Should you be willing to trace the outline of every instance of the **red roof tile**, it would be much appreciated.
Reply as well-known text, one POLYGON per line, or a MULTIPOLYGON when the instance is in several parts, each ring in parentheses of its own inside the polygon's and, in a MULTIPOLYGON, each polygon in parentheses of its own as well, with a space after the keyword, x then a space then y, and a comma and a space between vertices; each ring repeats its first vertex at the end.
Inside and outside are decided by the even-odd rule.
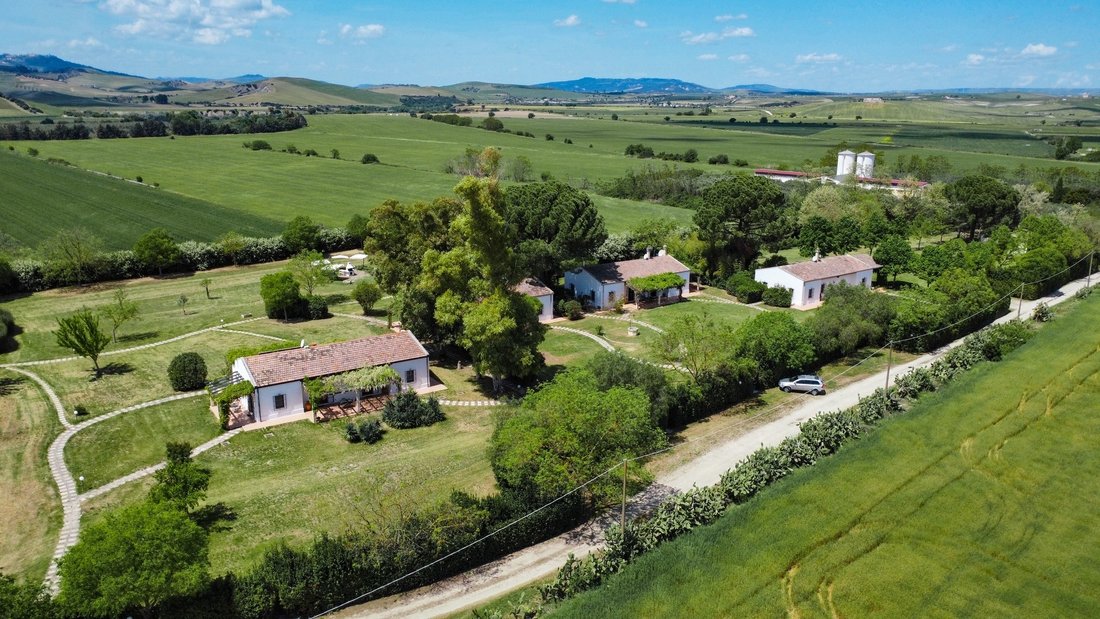
POLYGON ((639 259, 585 266, 585 270, 602 283, 612 283, 629 280, 638 277, 643 277, 667 273, 675 273, 690 272, 689 268, 670 255, 660 255, 647 259, 639 259))
POLYGON ((777 267, 805 282, 838 277, 881 267, 867 254, 855 254, 853 255, 830 256, 823 258, 816 262, 810 261, 777 267))
POLYGON ((367 367, 374 367, 427 356, 427 352, 411 331, 402 331, 342 342, 263 353, 243 359, 253 377, 256 387, 279 384, 351 371, 367 367))
POLYGON ((547 287, 537 278, 529 277, 512 288, 518 293, 534 297, 552 295, 553 291, 547 287))

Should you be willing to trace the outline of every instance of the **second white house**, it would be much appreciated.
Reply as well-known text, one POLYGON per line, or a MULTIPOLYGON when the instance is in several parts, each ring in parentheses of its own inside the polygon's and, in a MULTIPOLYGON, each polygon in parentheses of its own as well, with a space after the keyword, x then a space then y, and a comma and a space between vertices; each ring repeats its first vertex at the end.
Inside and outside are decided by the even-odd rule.
POLYGON ((825 297, 828 286, 842 281, 852 285, 871 287, 874 270, 880 267, 868 254, 852 254, 828 257, 794 264, 759 269, 755 270, 755 280, 771 287, 784 287, 792 290, 792 307, 801 308, 813 307, 821 303, 825 297))
POLYGON ((665 254, 662 250, 657 256, 638 259, 579 267, 565 272, 565 285, 577 299, 587 301, 593 308, 600 309, 612 307, 621 299, 628 303, 635 302, 635 292, 627 284, 631 279, 666 274, 677 274, 683 281, 683 285, 669 288, 662 293, 661 297, 673 301, 679 301, 690 282, 691 270, 669 254, 665 254))

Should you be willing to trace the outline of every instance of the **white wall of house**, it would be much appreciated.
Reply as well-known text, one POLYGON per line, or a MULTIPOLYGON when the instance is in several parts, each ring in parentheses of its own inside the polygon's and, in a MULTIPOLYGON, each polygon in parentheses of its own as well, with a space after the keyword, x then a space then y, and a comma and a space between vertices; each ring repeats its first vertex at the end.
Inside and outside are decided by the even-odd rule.
POLYGON ((430 384, 428 360, 425 356, 421 358, 394 363, 390 365, 398 374, 400 378, 402 389, 409 389, 418 390, 427 388, 430 384), (412 370, 414 374, 412 383, 406 381, 408 370, 412 370))
POLYGON ((601 296, 603 286, 598 280, 586 271, 582 269, 573 269, 565 273, 565 287, 572 290, 574 295, 578 300, 587 299, 595 299, 591 301, 594 305, 601 296))
POLYGON ((253 396, 256 407, 253 411, 256 421, 266 421, 304 412, 304 390, 301 380, 287 383, 262 387, 256 389, 253 396), (277 395, 283 395, 285 399, 285 405, 281 408, 275 408, 275 400, 277 395))
POLYGON ((756 269, 754 279, 771 287, 781 286, 792 289, 792 307, 805 307, 817 305, 822 302, 822 289, 824 285, 826 298, 828 293, 828 286, 844 281, 852 285, 859 285, 870 288, 872 284, 873 270, 869 269, 852 274, 824 279, 804 282, 793 275, 778 267, 756 269))
POLYGON ((804 288, 804 284, 800 279, 778 267, 769 267, 755 270, 754 279, 758 282, 766 284, 769 287, 784 287, 792 290, 792 307, 799 307, 806 304, 806 298, 807 294, 804 288))
POLYGON ((553 298, 553 294, 548 294, 535 297, 541 304, 541 308, 539 318, 539 322, 545 322, 551 320, 553 317, 553 307, 554 303, 553 298))

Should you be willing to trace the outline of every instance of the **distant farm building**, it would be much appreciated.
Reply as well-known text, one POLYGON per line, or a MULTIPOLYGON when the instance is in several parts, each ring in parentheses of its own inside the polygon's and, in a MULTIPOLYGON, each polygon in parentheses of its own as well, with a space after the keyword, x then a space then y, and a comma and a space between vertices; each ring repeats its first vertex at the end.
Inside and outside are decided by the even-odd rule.
POLYGON ((928 182, 904 179, 876 178, 874 174, 875 162, 875 154, 867 151, 857 154, 849 150, 838 152, 836 174, 832 176, 793 171, 762 168, 754 170, 755 175, 786 183, 792 180, 815 181, 822 183, 841 184, 852 181, 856 186, 866 189, 886 189, 899 196, 913 191, 921 191, 930 184, 928 182))
POLYGON ((792 307, 807 309, 819 304, 824 300, 828 286, 843 281, 849 284, 870 287, 874 270, 880 267, 868 254, 853 254, 822 258, 794 264, 759 269, 755 271, 754 279, 771 287, 784 287, 792 290, 792 307))
POLYGON ((541 306, 539 318, 539 322, 546 322, 553 319, 554 295, 552 290, 544 285, 539 279, 531 277, 518 284, 513 289, 514 291, 534 298, 540 302, 541 306))

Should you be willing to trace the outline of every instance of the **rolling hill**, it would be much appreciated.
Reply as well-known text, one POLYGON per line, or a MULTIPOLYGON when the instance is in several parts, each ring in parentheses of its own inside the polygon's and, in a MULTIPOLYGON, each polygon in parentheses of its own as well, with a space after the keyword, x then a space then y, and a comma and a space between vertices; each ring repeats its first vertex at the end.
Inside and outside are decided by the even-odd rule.
POLYGON ((676 79, 662 78, 606 78, 584 77, 576 80, 550 82, 534 85, 537 87, 581 93, 603 94, 608 93, 653 94, 698 94, 714 92, 714 90, 700 85, 676 79))

